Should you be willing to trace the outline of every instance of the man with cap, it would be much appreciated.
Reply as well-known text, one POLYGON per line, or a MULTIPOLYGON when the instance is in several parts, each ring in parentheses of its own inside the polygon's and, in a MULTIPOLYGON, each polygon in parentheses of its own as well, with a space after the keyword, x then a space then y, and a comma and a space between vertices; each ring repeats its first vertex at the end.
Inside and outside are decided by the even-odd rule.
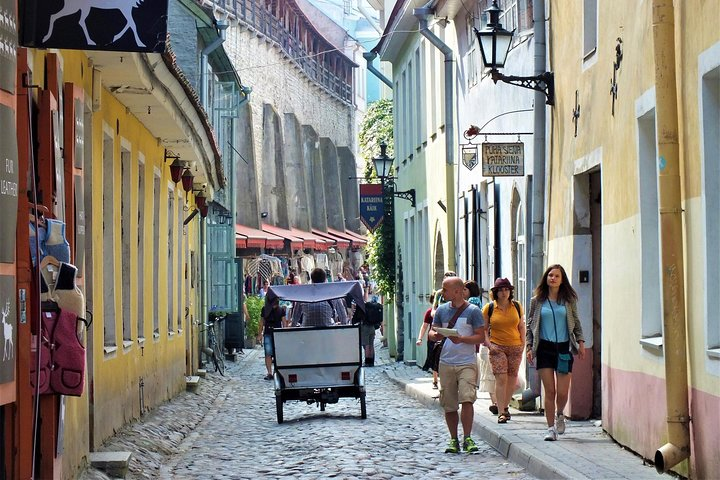
POLYGON ((440 402, 444 410, 446 423, 451 437, 445 453, 460 453, 460 443, 457 436, 458 422, 462 423, 464 438, 462 445, 463 451, 470 453, 477 452, 478 448, 471 437, 474 413, 473 404, 476 399, 477 372, 476 351, 475 345, 482 343, 485 336, 484 323, 480 309, 466 301, 464 297, 464 281, 457 276, 444 278, 442 293, 447 302, 437 308, 433 320, 433 329, 428 333, 428 338, 433 341, 443 341, 438 370, 441 379, 440 402), (452 329, 452 333, 447 331, 447 337, 436 331, 439 327, 452 329), (461 405, 461 412, 459 416, 458 410, 461 405))

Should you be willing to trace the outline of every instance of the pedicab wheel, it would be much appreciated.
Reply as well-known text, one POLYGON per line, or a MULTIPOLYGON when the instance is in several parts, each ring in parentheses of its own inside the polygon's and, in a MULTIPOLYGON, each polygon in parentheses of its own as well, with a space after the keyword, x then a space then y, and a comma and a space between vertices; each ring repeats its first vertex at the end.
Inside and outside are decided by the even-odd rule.
POLYGON ((361 417, 362 419, 366 419, 367 417, 366 404, 365 394, 363 392, 360 397, 361 413, 361 417))
POLYGON ((282 424, 283 422, 283 402, 280 395, 276 395, 276 408, 277 420, 278 424, 282 424))

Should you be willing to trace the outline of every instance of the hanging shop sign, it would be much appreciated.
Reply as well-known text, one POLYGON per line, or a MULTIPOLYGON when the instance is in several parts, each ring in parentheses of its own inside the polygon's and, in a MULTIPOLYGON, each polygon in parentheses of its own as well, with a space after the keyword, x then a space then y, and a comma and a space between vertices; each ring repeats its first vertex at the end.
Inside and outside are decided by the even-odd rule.
POLYGON ((0 212, 2 212, 3 225, 0 229, 0 262, 11 263, 15 262, 17 212, 18 208, 19 176, 17 161, 18 157, 17 148, 17 141, 15 125, 15 112, 7 106, 0 104, 0 212))
POLYGON ((486 142, 482 144, 482 172, 484 177, 511 176, 524 176, 524 143, 520 142, 514 143, 490 143, 486 142))
POLYGON ((16 53, 18 37, 17 32, 17 24, 15 10, 15 0, 0 0, 0 89, 10 92, 15 91, 17 53, 16 53))
POLYGON ((15 319, 17 318, 16 301, 16 290, 15 277, 8 275, 0 275, 0 319, 2 323, 2 343, 0 343, 0 385, 14 381, 15 377, 14 375, 15 369, 17 329, 15 319))
POLYGON ((23 46, 35 48, 48 48, 134 52, 164 52, 167 30, 168 0, 28 0, 20 4, 20 39, 23 46))
POLYGON ((460 146, 462 147, 461 157, 463 165, 469 170, 473 170, 477 166, 479 162, 478 157, 478 146, 475 144, 464 144, 460 146))
POLYGON ((360 215, 362 223, 372 232, 378 228, 382 223, 384 216, 384 206, 383 189, 381 184, 359 184, 360 200, 360 215))

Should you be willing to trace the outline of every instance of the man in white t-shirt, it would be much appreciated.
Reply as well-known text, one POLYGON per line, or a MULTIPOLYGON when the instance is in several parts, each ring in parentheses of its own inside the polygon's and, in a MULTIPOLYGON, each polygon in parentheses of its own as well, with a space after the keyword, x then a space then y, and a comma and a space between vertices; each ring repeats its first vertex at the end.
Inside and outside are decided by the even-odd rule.
POLYGON ((485 336, 484 322, 481 310, 464 299, 464 281, 458 277, 446 277, 443 282, 442 295, 447 302, 437 308, 433 320, 433 328, 428 335, 429 340, 441 341, 444 337, 434 329, 441 327, 446 328, 459 310, 453 329, 457 330, 457 336, 450 336, 445 340, 439 360, 440 392, 440 401, 445 413, 445 418, 451 438, 445 453, 460 453, 460 444, 457 436, 458 422, 462 423, 464 438, 462 446, 463 451, 470 453, 479 451, 471 437, 474 413, 473 404, 476 399, 477 373, 476 350, 475 345, 483 343, 485 336), (457 410, 462 406, 460 416, 457 410))

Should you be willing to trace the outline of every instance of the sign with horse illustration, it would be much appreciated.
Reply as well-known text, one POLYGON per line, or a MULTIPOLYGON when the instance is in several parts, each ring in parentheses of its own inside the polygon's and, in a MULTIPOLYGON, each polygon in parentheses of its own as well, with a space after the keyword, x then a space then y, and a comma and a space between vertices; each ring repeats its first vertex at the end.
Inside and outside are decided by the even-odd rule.
POLYGON ((15 348, 16 338, 16 298, 15 279, 11 276, 0 275, 0 317, 2 337, 3 341, 0 345, 0 384, 8 383, 14 381, 15 364, 16 352, 15 348))
POLYGON ((38 48, 49 48, 138 52, 164 52, 167 30, 168 0, 29 0, 21 3, 20 39, 23 46, 38 48))

